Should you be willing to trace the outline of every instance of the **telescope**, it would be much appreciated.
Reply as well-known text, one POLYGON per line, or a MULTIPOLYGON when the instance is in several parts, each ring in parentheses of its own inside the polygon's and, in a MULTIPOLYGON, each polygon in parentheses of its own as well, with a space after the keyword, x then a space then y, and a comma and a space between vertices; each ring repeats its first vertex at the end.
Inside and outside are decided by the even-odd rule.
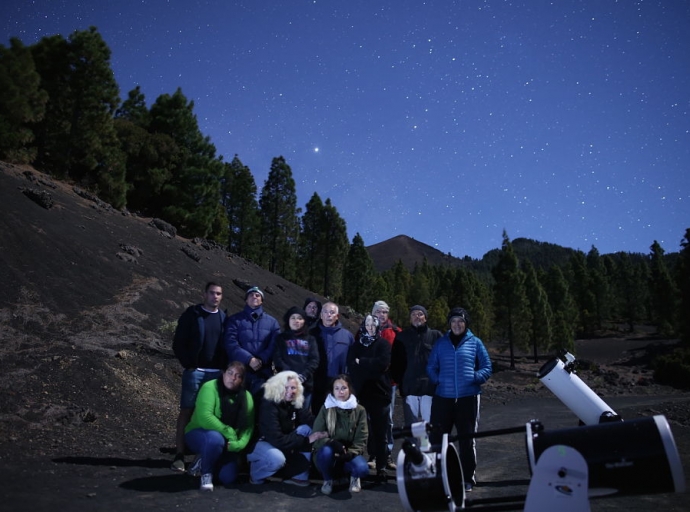
POLYGON ((668 421, 661 415, 625 421, 574 374, 575 357, 565 352, 542 367, 536 376, 580 419, 581 426, 549 431, 537 420, 532 420, 519 427, 454 436, 444 435, 440 446, 430 445, 428 435, 435 427, 422 421, 404 429, 394 429, 394 437, 406 439, 397 459, 396 481, 402 505, 407 512, 475 510, 492 511, 507 510, 575 512, 589 512, 589 498, 596 498, 676 492, 685 492, 685 480, 681 461, 668 421), (457 439, 498 436, 515 433, 524 433, 528 465, 531 475, 526 495, 467 500, 464 478, 457 450, 452 442, 457 439))

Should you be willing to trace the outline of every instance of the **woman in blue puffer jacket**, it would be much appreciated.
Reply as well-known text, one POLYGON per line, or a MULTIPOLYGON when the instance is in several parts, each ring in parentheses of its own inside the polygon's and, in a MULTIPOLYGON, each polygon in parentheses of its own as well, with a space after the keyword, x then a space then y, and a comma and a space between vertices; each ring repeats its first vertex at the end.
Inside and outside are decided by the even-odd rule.
MULTIPOLYGON (((469 315, 464 308, 453 308, 448 315, 449 331, 434 344, 427 366, 427 371, 431 383, 436 384, 436 391, 432 401, 430 421, 433 428, 430 441, 435 444, 440 443, 443 434, 450 433, 455 425, 458 435, 476 433, 478 426, 481 387, 492 375, 492 366, 488 353, 481 340, 468 329, 469 315)), ((459 440, 459 452, 466 490, 470 492, 475 484, 476 455, 474 438, 459 440)))

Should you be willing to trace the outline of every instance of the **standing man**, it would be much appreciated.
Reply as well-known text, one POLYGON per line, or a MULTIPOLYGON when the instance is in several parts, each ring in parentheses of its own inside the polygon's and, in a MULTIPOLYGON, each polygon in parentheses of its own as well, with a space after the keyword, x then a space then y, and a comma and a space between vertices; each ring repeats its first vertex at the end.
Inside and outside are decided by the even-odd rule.
POLYGON ((192 416, 198 391, 204 382, 218 378, 225 368, 227 361, 223 343, 223 328, 226 315, 219 308, 222 297, 222 287, 214 282, 208 282, 205 286, 202 303, 189 307, 179 318, 173 339, 173 351, 183 367, 179 414, 176 423, 176 453, 171 469, 175 471, 185 472, 185 454, 184 431, 192 416))
POLYGON ((427 364, 434 342, 443 335, 440 331, 429 328, 427 324, 428 316, 426 308, 420 305, 415 305, 410 310, 410 326, 398 333, 393 344, 391 366, 391 376, 398 384, 399 389, 404 401, 403 406, 405 425, 408 426, 421 420, 430 422, 432 398, 436 388, 429 380, 427 373, 427 364))
POLYGON ((239 361, 249 367, 245 380, 246 389, 250 391, 256 402, 260 395, 262 386, 268 378, 272 377, 272 361, 275 345, 275 338, 280 332, 278 321, 263 310, 264 293, 256 285, 245 292, 245 306, 242 311, 228 317, 225 326, 225 348, 230 361, 239 361))
POLYGON ((310 330, 319 322, 322 305, 320 301, 313 297, 309 297, 305 300, 303 308, 307 316, 306 320, 308 329, 310 330))
POLYGON ((319 350, 319 366, 314 377, 314 389, 312 401, 312 409, 317 415, 332 387, 330 380, 347 371, 347 357, 350 346, 354 343, 354 336, 342 324, 339 320, 339 306, 332 302, 326 302, 322 307, 320 320, 309 333, 316 339, 319 350))
MULTIPOLYGON (((431 408, 431 424, 435 427, 429 439, 434 444, 440 443, 444 433, 450 433, 454 425, 459 436, 476 433, 478 426, 481 387, 492 375, 492 364, 482 341, 468 329, 470 318, 466 310, 462 308, 453 308, 448 315, 449 332, 440 338, 434 345, 428 361, 427 370, 431 383, 437 385, 431 408)), ((459 452, 466 491, 471 491, 476 482, 475 478, 476 460, 475 438, 464 439, 459 439, 459 452)))
MULTIPOLYGON (((390 308, 385 301, 379 300, 374 303, 372 310, 372 315, 378 318, 380 325, 380 336, 388 342, 392 350, 392 346, 396 336, 402 330, 392 322, 389 317, 390 308)), ((393 461, 391 456, 394 444, 392 432, 393 426, 393 417, 396 398, 397 383, 396 379, 392 379, 391 385, 391 401, 388 426, 386 438, 388 451, 388 460, 386 465, 386 469, 391 470, 395 470, 396 466, 393 461)))

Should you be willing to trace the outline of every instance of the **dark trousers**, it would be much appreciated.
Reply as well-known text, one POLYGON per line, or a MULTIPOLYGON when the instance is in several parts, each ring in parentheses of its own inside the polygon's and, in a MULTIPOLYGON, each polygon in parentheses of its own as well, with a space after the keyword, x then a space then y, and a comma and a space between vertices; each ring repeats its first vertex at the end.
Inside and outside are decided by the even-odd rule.
POLYGON ((388 457, 388 451, 387 434, 390 417, 390 404, 377 401, 360 400, 360 404, 364 407, 367 413, 368 427, 368 434, 367 450, 370 456, 374 456, 376 460, 376 470, 385 469, 388 457))
POLYGON ((469 483, 476 484, 475 477, 475 472, 477 464, 476 459, 475 438, 463 438, 463 434, 472 434, 477 432, 479 415, 479 395, 475 395, 456 399, 434 396, 432 401, 430 421, 433 428, 430 438, 431 444, 440 444, 444 433, 450 434, 454 426, 459 437, 458 445, 460 461, 463 472, 464 481, 469 483))

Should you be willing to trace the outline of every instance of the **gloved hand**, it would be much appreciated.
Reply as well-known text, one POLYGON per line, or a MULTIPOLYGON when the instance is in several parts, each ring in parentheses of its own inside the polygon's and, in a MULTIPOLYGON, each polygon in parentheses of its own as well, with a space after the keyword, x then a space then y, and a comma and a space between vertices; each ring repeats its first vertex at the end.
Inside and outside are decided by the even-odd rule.
POLYGON ((301 424, 303 425, 299 425, 296 429, 296 433, 305 437, 309 437, 312 431, 311 427, 305 424, 301 424))

